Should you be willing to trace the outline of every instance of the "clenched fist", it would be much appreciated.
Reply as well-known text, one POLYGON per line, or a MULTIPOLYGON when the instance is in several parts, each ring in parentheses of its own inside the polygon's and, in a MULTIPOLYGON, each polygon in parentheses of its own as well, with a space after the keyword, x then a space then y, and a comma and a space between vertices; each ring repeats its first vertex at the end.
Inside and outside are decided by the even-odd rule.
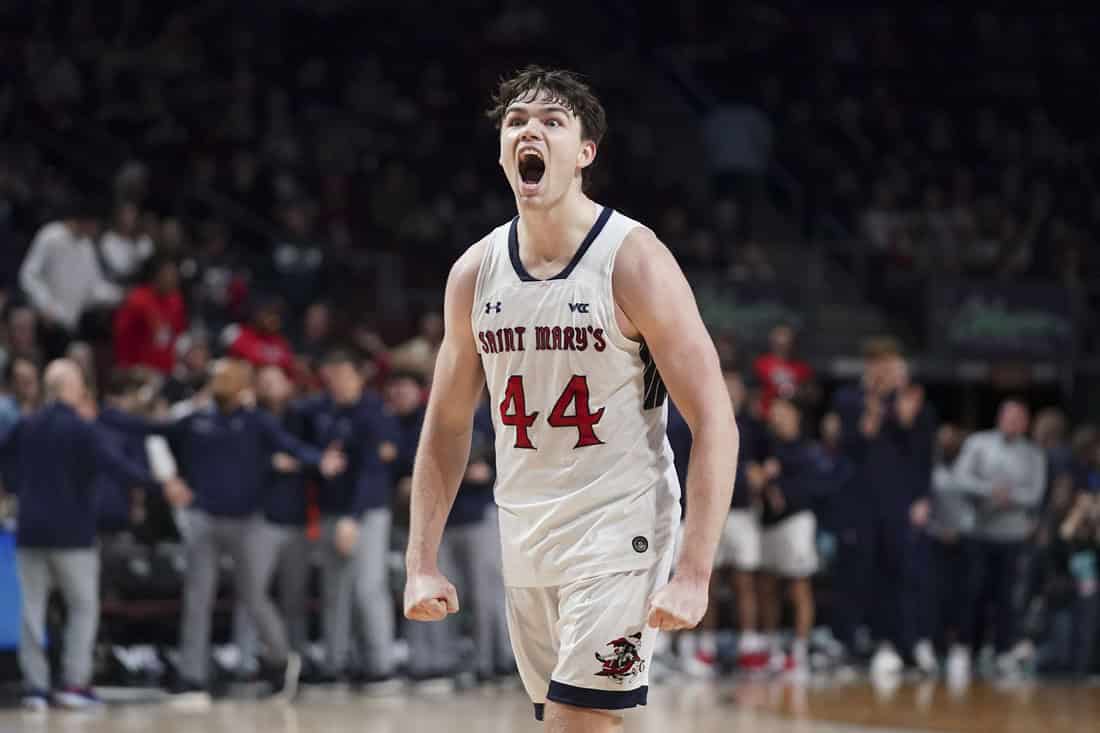
POLYGON ((456 589, 445 576, 438 572, 410 574, 407 581, 404 596, 404 614, 407 619, 419 621, 438 621, 444 619, 447 615, 459 612, 459 606, 456 589))
POLYGON ((655 592, 650 601, 649 626, 660 630, 669 631, 694 628, 701 621, 707 610, 709 599, 709 583, 690 579, 685 576, 674 576, 669 583, 655 592))

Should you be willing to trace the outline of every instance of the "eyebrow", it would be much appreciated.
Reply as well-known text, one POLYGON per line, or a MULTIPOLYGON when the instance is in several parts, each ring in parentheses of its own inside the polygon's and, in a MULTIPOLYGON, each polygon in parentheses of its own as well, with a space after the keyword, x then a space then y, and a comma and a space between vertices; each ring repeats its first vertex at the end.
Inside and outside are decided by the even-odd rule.
MULTIPOLYGON (((557 105, 551 105, 540 108, 540 112, 545 113, 561 113, 568 116, 569 110, 563 106, 557 105)), ((530 107, 526 105, 520 106, 518 103, 508 107, 504 114, 508 114, 514 112, 530 112, 530 107)))

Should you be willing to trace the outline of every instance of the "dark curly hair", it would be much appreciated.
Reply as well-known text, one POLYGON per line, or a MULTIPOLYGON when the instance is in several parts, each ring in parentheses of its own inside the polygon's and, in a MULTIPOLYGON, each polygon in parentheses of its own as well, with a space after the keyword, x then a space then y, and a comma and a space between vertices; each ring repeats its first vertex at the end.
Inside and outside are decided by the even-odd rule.
MULTIPOLYGON (((515 102, 531 102, 541 94, 546 94, 547 101, 559 104, 577 117, 580 122, 582 140, 589 140, 599 146, 607 130, 606 112, 599 100, 581 76, 571 71, 530 65, 517 72, 510 77, 502 78, 491 100, 491 107, 485 112, 499 130, 509 106, 515 102)), ((582 179, 587 184, 591 165, 582 171, 582 179)))

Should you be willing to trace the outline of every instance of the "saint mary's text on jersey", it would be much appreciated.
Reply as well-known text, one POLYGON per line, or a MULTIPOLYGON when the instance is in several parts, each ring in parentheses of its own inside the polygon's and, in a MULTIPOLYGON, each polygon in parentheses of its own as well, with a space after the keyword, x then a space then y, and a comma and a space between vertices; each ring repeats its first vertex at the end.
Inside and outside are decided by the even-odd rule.
MULTIPOLYGON (((607 346, 604 329, 591 326, 537 326, 533 328, 534 334, 534 351, 587 351, 590 347, 597 352, 603 352, 607 346)), ((477 332, 481 353, 488 354, 496 354, 526 351, 531 344, 530 333, 532 329, 522 326, 515 326, 477 332)))

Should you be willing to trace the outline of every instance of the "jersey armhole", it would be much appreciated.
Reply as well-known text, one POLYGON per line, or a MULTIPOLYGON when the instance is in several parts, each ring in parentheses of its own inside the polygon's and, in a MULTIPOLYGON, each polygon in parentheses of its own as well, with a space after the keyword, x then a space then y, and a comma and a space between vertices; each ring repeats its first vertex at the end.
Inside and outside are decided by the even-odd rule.
POLYGON ((641 223, 633 222, 620 239, 613 247, 608 259, 606 284, 611 311, 608 326, 608 334, 612 342, 621 349, 631 352, 640 352, 643 342, 630 339, 623 333, 617 318, 619 307, 615 298, 614 283, 614 273, 617 257, 628 235, 637 228, 645 228, 641 223))
POLYGON ((490 233, 484 240, 485 245, 475 284, 475 290, 470 312, 471 324, 475 324, 479 312, 479 308, 485 288, 487 282, 491 276, 491 268, 495 245, 500 232, 500 227, 490 233))

